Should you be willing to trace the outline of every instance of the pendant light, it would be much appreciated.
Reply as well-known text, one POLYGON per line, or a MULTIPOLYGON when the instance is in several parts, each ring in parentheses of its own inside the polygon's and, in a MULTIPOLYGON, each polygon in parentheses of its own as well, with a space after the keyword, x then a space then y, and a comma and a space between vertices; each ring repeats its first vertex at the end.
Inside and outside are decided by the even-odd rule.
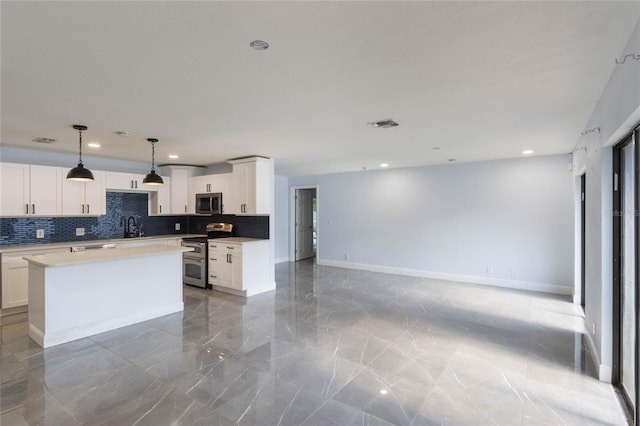
POLYGON ((148 185, 163 185, 163 181, 162 177, 158 175, 155 171, 155 145, 158 141, 158 139, 152 138, 148 138, 147 141, 151 143, 152 147, 152 167, 150 173, 146 175, 143 181, 143 184, 148 185))
POLYGON ((82 157, 82 132, 88 129, 83 125, 73 125, 72 127, 79 131, 79 161, 78 165, 70 170, 67 175, 66 179, 73 181, 94 181, 94 177, 91 171, 83 166, 82 157))

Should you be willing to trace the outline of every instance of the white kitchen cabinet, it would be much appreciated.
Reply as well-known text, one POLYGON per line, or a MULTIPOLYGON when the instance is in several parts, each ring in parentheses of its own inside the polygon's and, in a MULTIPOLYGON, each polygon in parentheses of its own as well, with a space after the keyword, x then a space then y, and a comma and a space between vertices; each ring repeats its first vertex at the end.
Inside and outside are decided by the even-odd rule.
POLYGON ((157 187, 157 191, 149 194, 149 203, 148 212, 150 216, 157 215, 172 215, 170 200, 171 188, 171 178, 163 176, 164 184, 157 187))
POLYGON ((61 179, 62 193, 62 214, 66 216, 97 216, 106 214, 106 202, 105 171, 92 171, 95 181, 89 182, 68 181, 64 175, 61 179))
POLYGON ((125 173, 119 172, 106 172, 106 189, 112 191, 135 192, 139 191, 146 192, 152 192, 157 191, 157 186, 153 185, 143 185, 144 175, 140 174, 125 173))
POLYGON ((23 256, 15 257, 9 257, 3 254, 2 263, 2 301, 1 305, 2 309, 12 308, 28 304, 28 262, 21 258, 23 256))
POLYGON ((271 208, 273 197, 273 189, 274 175, 273 160, 259 157, 245 158, 247 159, 233 160, 229 161, 233 166, 233 189, 231 205, 227 204, 227 210, 231 213, 241 215, 266 215, 271 214, 271 208))
POLYGON ((275 283, 271 282, 269 265, 270 253, 270 240, 263 240, 241 239, 247 242, 232 242, 222 241, 210 240, 208 244, 208 258, 209 274, 208 283, 218 290, 244 296, 249 296, 275 289, 275 283))
POLYGON ((27 216, 58 216, 62 214, 61 187, 62 168, 57 167, 21 164, 7 163, 0 163, 0 215, 12 217, 27 216))
POLYGON ((171 212, 174 214, 191 214, 195 213, 195 199, 192 199, 190 189, 191 173, 189 169, 183 168, 175 168, 171 170, 170 198, 171 212))
POLYGON ((221 286, 239 291, 243 291, 242 276, 242 244, 220 243, 209 243, 209 249, 208 253, 209 259, 209 284, 214 285, 221 286))
POLYGON ((28 262, 22 258, 25 256, 61 252, 68 252, 69 248, 59 248, 57 249, 49 249, 24 252, 10 252, 2 254, 1 270, 1 309, 7 309, 28 305, 28 262))

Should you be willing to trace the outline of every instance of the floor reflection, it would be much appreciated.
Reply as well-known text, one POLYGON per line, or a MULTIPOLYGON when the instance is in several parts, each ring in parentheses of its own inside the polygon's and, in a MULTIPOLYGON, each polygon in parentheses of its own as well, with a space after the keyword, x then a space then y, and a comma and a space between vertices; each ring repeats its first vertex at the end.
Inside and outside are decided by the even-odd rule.
POLYGON ((245 298, 185 286, 185 311, 44 350, 29 339, 26 314, 2 318, 0 329, 2 383, 0 389, 1 424, 156 424, 245 424, 249 425, 388 424, 626 424, 611 387, 595 379, 597 370, 585 340, 581 310, 564 297, 444 281, 319 266, 312 261, 277 264, 276 272, 277 291, 245 298))

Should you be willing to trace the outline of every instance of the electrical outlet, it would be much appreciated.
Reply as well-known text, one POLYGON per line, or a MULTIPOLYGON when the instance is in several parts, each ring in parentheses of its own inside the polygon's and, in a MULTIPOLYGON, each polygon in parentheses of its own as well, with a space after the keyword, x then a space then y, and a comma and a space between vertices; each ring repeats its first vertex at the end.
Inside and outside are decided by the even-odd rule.
POLYGON ((36 238, 44 238, 44 229, 38 229, 36 233, 36 238))
POLYGON ((345 260, 349 260, 350 259, 350 255, 348 254, 344 254, 344 258, 345 260))
POLYGON ((84 236, 85 234, 85 228, 76 228, 75 233, 76 236, 84 236))
POLYGON ((175 223, 175 230, 178 231, 181 229, 181 224, 179 223, 175 223))
POLYGON ((512 277, 516 277, 517 274, 515 269, 512 268, 510 272, 511 276, 512 277))
POLYGON ((486 267, 486 273, 488 274, 492 274, 493 272, 493 267, 488 265, 486 267))

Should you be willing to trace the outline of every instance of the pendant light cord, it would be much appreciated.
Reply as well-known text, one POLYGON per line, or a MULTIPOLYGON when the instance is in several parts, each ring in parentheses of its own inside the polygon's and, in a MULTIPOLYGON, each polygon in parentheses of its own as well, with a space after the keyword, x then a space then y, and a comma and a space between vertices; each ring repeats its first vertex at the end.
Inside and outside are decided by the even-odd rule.
POLYGON ((83 164, 82 159, 82 130, 80 129, 78 130, 79 134, 79 165, 81 165, 83 164))
POLYGON ((155 142, 152 142, 152 167, 151 171, 154 172, 155 172, 155 142))

